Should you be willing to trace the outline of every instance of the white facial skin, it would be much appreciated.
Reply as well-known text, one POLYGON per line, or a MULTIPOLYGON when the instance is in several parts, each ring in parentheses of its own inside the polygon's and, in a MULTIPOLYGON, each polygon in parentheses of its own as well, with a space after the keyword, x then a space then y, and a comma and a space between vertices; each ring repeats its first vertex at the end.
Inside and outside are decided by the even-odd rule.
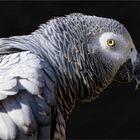
POLYGON ((132 64, 136 61, 137 56, 137 52, 131 38, 124 38, 122 35, 113 33, 114 32, 107 32, 102 34, 99 37, 98 44, 99 42, 98 46, 100 46, 100 50, 104 52, 106 55, 110 57, 110 59, 113 59, 119 62, 121 66, 127 59, 131 58, 132 64), (108 44, 107 40, 110 40, 108 39, 114 40, 112 41, 116 44, 112 46, 108 44))

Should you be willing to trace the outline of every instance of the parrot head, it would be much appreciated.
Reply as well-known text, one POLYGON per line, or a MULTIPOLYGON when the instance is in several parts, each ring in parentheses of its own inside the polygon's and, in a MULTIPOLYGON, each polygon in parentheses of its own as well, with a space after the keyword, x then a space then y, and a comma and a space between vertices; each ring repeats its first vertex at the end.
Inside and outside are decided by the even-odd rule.
POLYGON ((140 74, 139 70, 140 66, 140 56, 137 50, 136 49, 130 34, 128 31, 122 24, 115 20, 105 18, 97 17, 93 17, 97 19, 97 24, 94 23, 94 36, 92 31, 88 44, 88 53, 91 54, 96 54, 99 56, 100 62, 106 64, 103 66, 107 66, 113 74, 114 76, 113 80, 119 82, 123 83, 130 82, 134 80, 136 81, 136 90, 138 87, 140 78, 140 74), (95 30, 96 28, 96 32, 95 34, 95 30))
POLYGON ((113 65, 117 71, 113 80, 120 82, 130 82, 134 80, 135 79, 138 83, 138 69, 140 61, 139 62, 140 58, 136 49, 129 33, 125 28, 124 26, 123 33, 119 34, 114 32, 104 32, 99 35, 96 40, 97 42, 94 44, 98 44, 98 53, 101 52, 100 55, 102 59, 102 61, 106 61, 105 63, 108 65, 108 64, 113 65), (104 57, 104 60, 103 59, 104 57), (113 64, 114 62, 114 65, 113 64))
MULTIPOLYGON (((43 35, 43 38, 47 38, 51 43, 44 47, 47 51, 54 53, 48 57, 53 64, 54 67, 60 71, 59 75, 63 74, 63 79, 68 78, 66 79, 72 80, 71 84, 67 83, 68 85, 73 84, 71 87, 76 89, 78 92, 82 92, 85 90, 89 90, 89 93, 94 93, 98 94, 102 91, 114 80, 121 82, 130 82, 135 79, 137 83, 136 89, 138 87, 140 76, 139 68, 140 66, 140 57, 136 49, 130 34, 126 28, 121 23, 117 21, 112 19, 99 17, 95 16, 90 16, 84 15, 80 13, 74 13, 64 17, 56 18, 47 23, 40 26, 40 30, 34 33, 43 35), (55 34, 50 39, 47 37, 51 34, 55 34), (81 83, 75 87, 75 85, 80 82, 81 83)), ((85 96, 81 96, 84 94, 80 94, 81 98, 85 98, 85 96)), ((87 95, 87 99, 88 98, 92 97, 87 95)))

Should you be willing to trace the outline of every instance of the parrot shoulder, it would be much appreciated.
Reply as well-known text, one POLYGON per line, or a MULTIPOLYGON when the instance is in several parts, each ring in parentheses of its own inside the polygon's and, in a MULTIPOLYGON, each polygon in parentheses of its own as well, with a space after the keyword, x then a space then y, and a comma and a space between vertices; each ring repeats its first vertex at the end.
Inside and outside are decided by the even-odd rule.
POLYGON ((44 62, 38 55, 34 54, 29 51, 23 51, 19 52, 2 55, 0 57, 0 123, 2 124, 0 127, 0 138, 5 139, 13 139, 19 135, 23 135, 26 140, 26 136, 36 136, 38 129, 40 136, 46 136, 48 139, 50 136, 50 130, 52 106, 55 105, 55 95, 53 94, 54 88, 54 80, 52 76, 52 72, 49 67, 48 63, 44 62))
POLYGON ((41 64, 41 59, 36 55, 35 55, 28 51, 24 51, 19 53, 14 53, 0 56, 0 100, 2 100, 10 96, 17 94, 19 91, 20 90, 26 90, 30 93, 34 95, 41 94, 45 83, 43 68, 43 67, 41 64))

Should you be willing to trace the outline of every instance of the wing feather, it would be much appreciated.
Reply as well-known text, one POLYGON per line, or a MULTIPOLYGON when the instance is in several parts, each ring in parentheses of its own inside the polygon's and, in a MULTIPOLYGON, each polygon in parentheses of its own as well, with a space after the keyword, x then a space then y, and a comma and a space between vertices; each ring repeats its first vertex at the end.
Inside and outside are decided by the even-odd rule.
POLYGON ((15 53, 2 56, 0 59, 1 60, 0 65, 0 100, 2 100, 6 98, 10 95, 10 96, 19 93, 19 90, 27 90, 29 93, 34 94, 40 94, 42 93, 42 89, 44 85, 44 74, 42 69, 41 60, 37 55, 35 55, 28 51, 25 52, 15 53))
POLYGON ((40 138, 50 137, 51 117, 51 107, 49 101, 53 100, 54 96, 51 97, 51 90, 46 90, 46 83, 51 88, 55 87, 51 84, 53 80, 46 79, 46 75, 44 71, 47 65, 40 57, 28 51, 24 51, 0 56, 0 138, 5 139, 9 139, 17 137, 22 138, 26 138, 26 136, 32 136, 37 139, 38 135, 40 135, 40 138), (50 94, 49 97, 45 95, 50 94))
POLYGON ((0 129, 1 127, 0 132, 0 138, 3 139, 15 139, 16 137, 17 130, 16 126, 10 117, 9 117, 1 103, 0 104, 0 129))

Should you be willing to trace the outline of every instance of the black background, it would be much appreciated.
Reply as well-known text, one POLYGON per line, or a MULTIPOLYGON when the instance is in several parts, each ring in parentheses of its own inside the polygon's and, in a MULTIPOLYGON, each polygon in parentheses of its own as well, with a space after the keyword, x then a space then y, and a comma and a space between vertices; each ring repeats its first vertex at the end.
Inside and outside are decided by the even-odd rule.
MULTIPOLYGON (((94 102, 81 105, 77 105, 72 114, 68 122, 67 129, 67 138, 77 138, 82 139, 93 138, 91 139, 98 138, 102 139, 105 138, 131 138, 129 139, 140 138, 140 90, 135 92, 134 91, 135 82, 128 84, 124 84, 114 83, 110 85, 98 99, 94 102)), ((110 2, 91 2, 84 1, 70 2, 54 2, 56 1, 44 2, 29 2, 26 1, 22 2, 0 2, 0 37, 6 37, 16 35, 23 35, 28 34, 36 29, 39 24, 45 22, 49 19, 58 16, 62 16, 71 13, 76 12, 80 12, 84 14, 88 14, 116 19, 117 20, 124 24, 131 34, 136 47, 140 51, 140 14, 140 2, 110 2)))

